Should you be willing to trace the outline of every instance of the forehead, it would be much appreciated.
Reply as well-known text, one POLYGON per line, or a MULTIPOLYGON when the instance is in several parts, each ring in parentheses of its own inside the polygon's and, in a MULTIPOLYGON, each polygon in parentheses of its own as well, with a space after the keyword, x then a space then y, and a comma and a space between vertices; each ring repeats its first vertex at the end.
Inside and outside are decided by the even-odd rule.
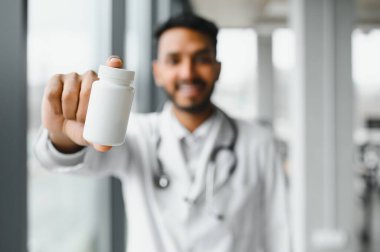
POLYGON ((183 28, 173 28, 168 30, 163 33, 159 39, 158 48, 158 55, 161 55, 169 53, 190 53, 195 52, 198 50, 208 49, 212 52, 212 44, 210 38, 206 35, 200 32, 187 28, 183 28))

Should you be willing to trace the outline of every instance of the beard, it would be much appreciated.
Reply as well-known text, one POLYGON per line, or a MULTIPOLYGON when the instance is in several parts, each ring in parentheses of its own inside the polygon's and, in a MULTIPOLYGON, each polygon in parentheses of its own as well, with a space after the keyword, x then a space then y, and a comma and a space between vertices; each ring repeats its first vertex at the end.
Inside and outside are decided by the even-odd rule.
MULTIPOLYGON (((171 94, 164 88, 163 89, 166 95, 176 108, 180 110, 188 113, 195 114, 201 113, 205 111, 212 106, 211 99, 212 94, 214 90, 215 85, 214 84, 207 94, 201 101, 195 102, 187 106, 181 105, 176 101, 175 97, 171 94)), ((191 85, 198 85, 202 87, 206 87, 206 83, 201 79, 197 78, 199 79, 194 79, 191 83, 191 85)), ((190 84, 187 82, 181 81, 176 83, 177 88, 178 86, 185 84, 190 84)))

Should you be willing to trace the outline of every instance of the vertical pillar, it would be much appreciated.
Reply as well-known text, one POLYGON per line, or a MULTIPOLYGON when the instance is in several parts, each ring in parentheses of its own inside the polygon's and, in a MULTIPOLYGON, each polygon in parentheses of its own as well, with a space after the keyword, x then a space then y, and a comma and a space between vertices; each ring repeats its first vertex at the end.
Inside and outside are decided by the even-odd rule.
POLYGON ((152 26, 154 18, 153 13, 154 2, 152 0, 148 1, 128 0, 126 8, 126 28, 127 26, 126 35, 126 65, 132 70, 136 70, 135 83, 135 87, 136 89, 134 107, 139 112, 151 112, 154 108, 153 100, 154 101, 155 86, 153 85, 151 65, 152 61, 152 38, 153 28, 152 26))
POLYGON ((353 24, 353 0, 291 0, 291 22, 295 33, 296 45, 296 55, 295 78, 292 91, 293 139, 291 146, 292 176, 292 205, 294 236, 294 246, 296 252, 337 251, 355 251, 353 213, 353 186, 352 182, 353 168, 353 139, 352 135, 353 127, 353 87, 351 77, 351 36, 353 24))
MULTIPOLYGON (((97 216, 96 221, 96 231, 95 250, 98 252, 108 251, 113 252, 125 252, 125 212, 122 194, 122 188, 120 182, 115 178, 102 178, 97 182, 95 207, 97 216)), ((117 55, 124 58, 126 15, 126 0, 117 0, 107 1, 97 0, 96 6, 98 14, 97 25, 97 30, 95 38, 99 44, 98 56, 97 57, 99 64, 104 64, 104 61, 111 55, 117 55), (98 41, 98 34, 104 34, 104 37, 98 41)))
MULTIPOLYGON (((126 241, 125 237, 126 229, 126 214, 124 206, 122 191, 122 186, 120 180, 111 177, 110 182, 110 220, 111 220, 110 224, 111 228, 110 239, 110 252, 124 252, 126 249, 125 243, 126 241)), ((112 23, 111 44, 111 48, 112 54, 123 56, 125 49, 125 37, 126 15, 126 0, 112 0, 112 23)))
POLYGON ((257 92, 258 98, 258 116, 259 120, 273 122, 274 116, 274 93, 273 74, 272 49, 272 31, 262 31, 258 30, 257 38, 258 58, 258 88, 257 92))
POLYGON ((0 131, 0 138, 3 144, 0 147, 0 251, 27 252, 27 151, 26 147, 27 129, 27 106, 26 101, 27 97, 26 76, 26 36, 27 6, 25 0, 15 0, 13 1, 0 1, 0 31, 1 35, 0 44, 0 117, 1 124, 0 131))

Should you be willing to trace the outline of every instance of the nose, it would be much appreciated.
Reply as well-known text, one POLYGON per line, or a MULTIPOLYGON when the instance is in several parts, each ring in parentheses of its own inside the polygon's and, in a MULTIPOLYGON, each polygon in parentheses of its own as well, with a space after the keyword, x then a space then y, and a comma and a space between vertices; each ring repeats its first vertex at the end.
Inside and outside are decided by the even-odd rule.
POLYGON ((193 62, 189 59, 182 61, 180 67, 179 72, 179 76, 181 80, 189 81, 193 80, 193 79, 195 75, 195 70, 193 62))

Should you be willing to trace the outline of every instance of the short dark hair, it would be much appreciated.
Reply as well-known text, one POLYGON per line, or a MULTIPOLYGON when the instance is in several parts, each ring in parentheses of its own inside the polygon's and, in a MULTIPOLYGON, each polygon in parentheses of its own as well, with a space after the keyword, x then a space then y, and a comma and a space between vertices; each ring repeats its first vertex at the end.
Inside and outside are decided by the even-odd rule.
POLYGON ((215 56, 217 49, 217 40, 218 28, 216 24, 206 19, 191 13, 185 13, 180 15, 172 17, 158 27, 155 31, 154 35, 156 47, 157 49, 158 42, 162 34, 166 31, 173 28, 179 28, 179 27, 191 29, 202 33, 208 37, 211 41, 212 45, 214 48, 215 56))

